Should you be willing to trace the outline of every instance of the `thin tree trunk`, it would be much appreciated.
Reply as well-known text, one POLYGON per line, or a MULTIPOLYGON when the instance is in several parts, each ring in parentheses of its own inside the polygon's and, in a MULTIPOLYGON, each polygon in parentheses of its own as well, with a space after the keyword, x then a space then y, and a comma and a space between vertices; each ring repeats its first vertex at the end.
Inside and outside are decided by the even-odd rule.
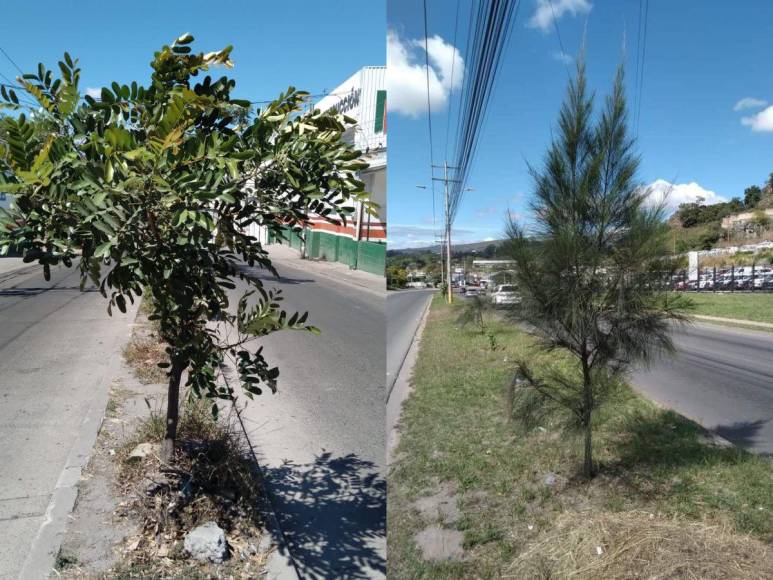
POLYGON ((588 417, 585 427, 584 456, 584 462, 583 471, 584 475, 587 479, 591 479, 594 474, 592 458, 592 430, 590 422, 590 417, 588 417))
POLYGON ((162 443, 161 452, 161 458, 164 463, 172 463, 174 459, 174 455, 179 415, 179 391, 182 373, 185 365, 178 361, 174 361, 172 365, 169 378, 167 402, 167 412, 165 437, 162 443))
POLYGON ((506 387, 505 398, 506 415, 506 419, 508 424, 512 424, 514 420, 515 389, 516 389, 518 379, 515 376, 511 381, 506 387))
POLYGON ((590 371, 587 358, 583 358, 582 362, 583 372, 584 410, 583 410, 584 442, 584 455, 583 474, 587 479, 591 479, 594 475, 592 452, 592 419, 593 401, 590 371))

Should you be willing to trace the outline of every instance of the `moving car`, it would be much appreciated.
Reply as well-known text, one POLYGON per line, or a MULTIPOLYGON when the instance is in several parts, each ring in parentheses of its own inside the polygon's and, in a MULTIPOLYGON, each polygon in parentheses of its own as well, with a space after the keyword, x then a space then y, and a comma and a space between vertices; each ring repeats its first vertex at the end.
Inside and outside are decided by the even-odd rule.
POLYGON ((499 285, 491 295, 491 301, 495 307, 513 305, 520 302, 520 297, 517 293, 515 285, 499 285))

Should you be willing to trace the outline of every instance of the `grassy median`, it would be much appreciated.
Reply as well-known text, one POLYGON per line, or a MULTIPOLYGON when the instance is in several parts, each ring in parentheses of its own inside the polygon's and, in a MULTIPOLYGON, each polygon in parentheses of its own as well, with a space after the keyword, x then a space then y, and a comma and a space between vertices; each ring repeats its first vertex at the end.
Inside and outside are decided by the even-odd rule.
POLYGON ((503 323, 494 323, 499 349, 491 351, 486 337, 455 325, 458 305, 450 306, 435 298, 414 371, 415 390, 403 409, 401 441, 389 476, 388 523, 389 576, 396 578, 561 578, 579 571, 578 578, 616 578, 632 565, 644 576, 674 576, 763 578, 773 564, 773 468, 771 461, 736 449, 715 446, 700 427, 674 413, 657 408, 623 385, 597 417, 594 449, 601 473, 590 482, 582 480, 580 440, 558 428, 559 416, 527 430, 517 422, 507 422, 504 389, 510 383, 514 359, 522 357, 555 365, 557 355, 540 354, 528 334, 503 323), (459 538, 459 550, 447 549, 459 538))
POLYGON ((744 293, 729 293, 693 292, 688 295, 695 305, 694 314, 769 323, 773 323, 773 293, 766 292, 744 293))

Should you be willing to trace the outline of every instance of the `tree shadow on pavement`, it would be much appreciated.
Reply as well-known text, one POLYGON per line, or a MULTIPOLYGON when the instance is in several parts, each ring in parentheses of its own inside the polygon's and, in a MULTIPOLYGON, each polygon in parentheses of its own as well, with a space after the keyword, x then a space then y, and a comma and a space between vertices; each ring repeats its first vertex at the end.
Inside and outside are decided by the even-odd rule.
MULTIPOLYGON (((750 449, 758 442, 758 433, 771 422, 771 418, 767 418, 754 421, 748 421, 738 422, 726 425, 719 425, 712 430, 722 437, 743 448, 750 449)), ((771 453, 761 453, 761 455, 768 456, 773 456, 771 453)))
POLYGON ((279 522, 301 577, 308 578, 368 578, 385 573, 386 484, 373 463, 359 458, 353 454, 336 457, 326 451, 309 464, 302 465, 287 461, 277 467, 264 467, 263 472, 268 484, 279 522))
POLYGON ((734 463, 742 459, 746 452, 734 446, 722 446, 713 441, 710 433, 699 425, 670 410, 652 414, 648 413, 634 414, 626 419, 623 431, 615 444, 619 460, 618 465, 626 469, 642 466, 668 468, 677 468, 694 464, 734 463))
POLYGON ((259 279, 265 282, 270 282, 287 284, 292 285, 316 283, 316 280, 309 278, 295 278, 283 276, 280 273, 279 277, 275 276, 269 271, 261 268, 244 266, 239 269, 246 276, 255 279, 259 279))

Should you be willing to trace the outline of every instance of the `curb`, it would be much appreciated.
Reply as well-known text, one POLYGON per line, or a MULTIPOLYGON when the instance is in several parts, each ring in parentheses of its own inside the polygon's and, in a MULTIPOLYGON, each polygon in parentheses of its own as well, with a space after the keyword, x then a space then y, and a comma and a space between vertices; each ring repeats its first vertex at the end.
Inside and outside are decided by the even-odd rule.
POLYGON ((233 407, 243 436, 249 447, 259 475, 258 481, 262 494, 263 511, 269 521, 273 532, 275 547, 268 556, 262 576, 269 580, 299 580, 301 577, 291 553, 290 547, 280 523, 276 510, 272 501, 272 496, 267 485, 262 465, 258 458, 241 417, 241 411, 235 403, 233 407))
POLYGON ((711 322, 725 323, 769 329, 773 329, 773 323, 769 323, 749 320, 728 318, 703 315, 693 315, 693 317, 699 320, 711 322))
POLYGON ((400 437, 398 427, 402 413, 403 405, 414 389, 411 381, 413 370, 418 354, 419 346, 428 318, 434 295, 429 300, 415 332, 410 346, 399 368, 396 379, 392 385, 387 395, 387 429, 386 462, 388 467, 393 464, 393 454, 399 442, 400 437), (400 385, 397 398, 393 400, 391 396, 398 384, 400 385), (394 418, 390 421, 390 406, 394 418))
MULTIPOLYGON (((384 276, 383 281, 384 285, 383 289, 376 289, 348 278, 335 276, 334 274, 327 272, 323 266, 316 268, 312 268, 314 273, 333 281, 368 292, 377 296, 384 297, 387 291, 386 286, 386 280, 384 276)), ((286 264, 300 270, 308 269, 307 265, 312 264, 325 265, 323 264, 333 264, 324 260, 309 259, 299 258, 292 259, 290 264, 286 264), (297 259, 298 264, 292 263, 297 259)), ((270 258, 270 246, 268 246, 269 256, 270 258)), ((376 274, 369 274, 379 278, 376 274)), ((276 258, 281 261, 281 257, 276 258)))
MULTIPOLYGON (((59 476, 44 515, 44 520, 32 541, 31 546, 18 577, 21 580, 41 579, 48 578, 55 566, 55 561, 67 528, 68 518, 74 507, 78 494, 78 487, 83 469, 88 465, 100 429, 104 418, 110 395, 110 388, 106 381, 116 374, 122 363, 121 356, 113 356, 111 361, 107 366, 100 382, 106 385, 104 389, 95 395, 80 425, 78 435, 69 453, 64 467, 59 476)), ((128 329, 134 323, 140 303, 136 301, 133 314, 127 324, 128 329)), ((111 346, 111 354, 115 351, 121 341, 120 335, 111 346)))

